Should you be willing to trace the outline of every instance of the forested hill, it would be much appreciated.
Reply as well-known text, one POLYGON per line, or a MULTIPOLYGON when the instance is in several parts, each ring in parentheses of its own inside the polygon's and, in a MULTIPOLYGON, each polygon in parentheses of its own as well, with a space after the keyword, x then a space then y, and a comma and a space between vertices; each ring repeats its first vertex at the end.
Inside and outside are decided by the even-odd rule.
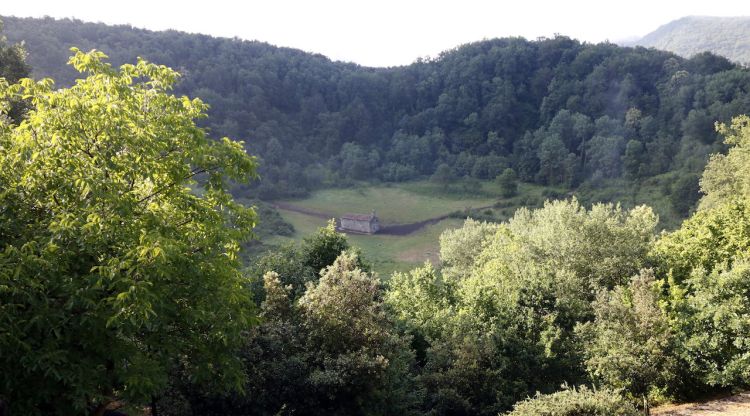
POLYGON ((648 34, 633 44, 670 51, 685 57, 689 57, 698 53, 708 51, 726 57, 732 61, 744 64, 750 64, 750 17, 724 17, 688 16, 671 22, 648 34))
POLYGON ((701 54, 689 59, 654 49, 620 47, 611 43, 584 44, 563 36, 533 41, 517 38, 493 39, 460 46, 437 57, 402 67, 379 69, 332 61, 322 56, 256 42, 216 38, 173 31, 159 32, 69 20, 4 18, 4 32, 10 42, 24 41, 35 76, 52 76, 61 84, 69 83, 74 74, 63 66, 71 46, 104 50, 115 64, 134 61, 137 56, 175 68, 184 75, 177 92, 200 97, 212 105, 207 123, 213 135, 225 135, 246 140, 250 152, 261 155, 261 180, 252 193, 267 198, 304 193, 313 188, 357 180, 402 181, 431 175, 439 168, 450 176, 491 179, 510 166, 523 181, 571 187, 624 177, 636 181, 671 171, 700 172, 710 152, 722 150, 713 122, 730 120, 733 115, 750 112, 750 72, 712 54, 701 54))

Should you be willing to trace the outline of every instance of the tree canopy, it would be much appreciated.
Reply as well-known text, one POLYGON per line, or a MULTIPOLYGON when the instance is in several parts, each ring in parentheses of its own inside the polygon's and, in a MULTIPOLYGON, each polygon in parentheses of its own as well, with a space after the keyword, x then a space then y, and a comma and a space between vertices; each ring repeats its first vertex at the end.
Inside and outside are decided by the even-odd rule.
POLYGON ((74 52, 69 64, 87 76, 69 88, 55 89, 52 80, 21 79, 17 85, 0 79, 0 95, 5 113, 18 97, 29 101, 32 108, 21 123, 0 122, 0 352, 0 390, 10 401, 14 414, 73 414, 100 409, 110 401, 123 400, 131 404, 146 403, 165 388, 169 371, 179 368, 199 380, 238 387, 243 379, 234 349, 255 316, 237 258, 239 242, 249 237, 256 220, 255 212, 234 202, 227 190, 228 180, 245 181, 254 177, 256 164, 240 143, 226 139, 212 142, 194 121, 204 116, 207 106, 201 100, 174 96, 169 92, 179 76, 173 70, 141 60, 114 70, 101 52, 74 52))
MULTIPOLYGON (((51 76, 68 86, 76 74, 63 67, 65 49, 71 45, 108 51, 116 64, 133 61, 138 55, 177 68, 184 73, 176 91, 201 98, 211 106, 209 119, 202 121, 214 136, 248 137, 247 150, 260 156, 262 181, 233 190, 265 199, 300 195, 318 187, 345 184, 355 180, 403 181, 418 178, 447 178, 444 164, 452 168, 456 176, 490 180, 511 167, 521 181, 575 187, 582 183, 625 178, 640 183, 666 172, 700 173, 709 154, 723 149, 719 137, 712 127, 715 121, 728 123, 734 115, 750 112, 750 71, 709 53, 688 59, 653 49, 620 47, 609 43, 587 44, 562 36, 531 41, 520 38, 493 39, 466 44, 404 67, 370 68, 329 60, 325 57, 261 43, 168 31, 158 32, 65 20, 4 18, 7 35, 14 42, 24 41, 36 76, 51 76)), ((677 204, 682 216, 692 208, 677 204)))

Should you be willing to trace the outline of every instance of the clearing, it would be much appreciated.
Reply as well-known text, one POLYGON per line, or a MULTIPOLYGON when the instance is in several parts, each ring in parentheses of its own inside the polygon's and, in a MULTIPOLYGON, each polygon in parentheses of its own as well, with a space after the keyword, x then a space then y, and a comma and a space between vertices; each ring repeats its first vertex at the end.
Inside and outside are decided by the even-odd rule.
POLYGON ((479 209, 479 219, 506 220, 521 206, 540 207, 545 199, 567 198, 575 194, 586 205, 595 201, 620 200, 626 208, 648 201, 660 213, 663 228, 675 228, 681 220, 672 211, 665 196, 660 191, 671 182, 671 177, 660 177, 636 189, 625 180, 604 181, 597 187, 580 188, 574 192, 561 187, 542 186, 519 182, 518 196, 501 199, 499 186, 493 181, 459 181, 446 187, 426 180, 382 185, 362 184, 356 187, 317 190, 306 198, 273 201, 282 217, 296 228, 292 237, 273 236, 263 244, 276 245, 291 241, 298 241, 325 225, 330 218, 337 218, 346 213, 368 214, 375 209, 384 231, 374 235, 348 235, 349 240, 353 245, 362 249, 366 258, 373 264, 375 270, 386 279, 395 271, 407 271, 428 261, 437 264, 439 260, 439 236, 445 230, 459 227, 464 223, 459 213, 470 208, 479 209))

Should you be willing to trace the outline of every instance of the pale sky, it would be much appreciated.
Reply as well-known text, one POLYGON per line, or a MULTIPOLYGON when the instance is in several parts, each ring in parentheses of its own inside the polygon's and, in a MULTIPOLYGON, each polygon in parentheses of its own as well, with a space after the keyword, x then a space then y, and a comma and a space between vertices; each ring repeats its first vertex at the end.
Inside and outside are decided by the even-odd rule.
POLYGON ((624 0, 620 1, 596 0, 494 0, 462 0, 458 1, 428 0, 380 0, 376 1, 338 0, 228 0, 192 1, 130 0, 117 2, 109 0, 2 0, 0 15, 72 17, 86 21, 129 25, 155 30, 168 29, 261 41, 323 54, 335 60, 349 61, 368 66, 388 66, 409 64, 419 57, 434 57, 440 52, 468 42, 494 37, 521 36, 531 39, 558 33, 589 42, 614 41, 643 35, 670 21, 687 15, 750 16, 750 0, 624 0))

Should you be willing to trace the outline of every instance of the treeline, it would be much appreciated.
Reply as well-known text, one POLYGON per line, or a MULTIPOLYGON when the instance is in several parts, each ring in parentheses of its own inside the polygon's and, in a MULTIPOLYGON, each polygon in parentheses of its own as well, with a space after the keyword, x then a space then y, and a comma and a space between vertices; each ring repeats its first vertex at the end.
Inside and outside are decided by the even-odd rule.
POLYGON ((561 36, 533 41, 517 38, 495 39, 464 45, 430 59, 395 68, 367 68, 268 44, 167 31, 157 32, 70 20, 5 18, 5 30, 10 41, 24 41, 35 76, 52 76, 63 85, 71 84, 74 75, 63 65, 68 47, 96 48, 109 54, 114 64, 133 61, 137 55, 175 68, 183 74, 176 92, 201 97, 212 106, 206 123, 213 135, 246 138, 248 150, 261 157, 261 180, 250 193, 265 198, 303 194, 311 189, 363 180, 402 181, 432 175, 442 165, 449 167, 449 177, 492 179, 510 167, 521 181, 574 187, 584 182, 595 185, 602 179, 626 177, 636 181, 671 171, 700 173, 710 153, 724 150, 713 128, 715 121, 728 122, 733 115, 750 112, 750 72, 708 52, 686 59, 661 51, 602 44, 586 44, 561 36))

